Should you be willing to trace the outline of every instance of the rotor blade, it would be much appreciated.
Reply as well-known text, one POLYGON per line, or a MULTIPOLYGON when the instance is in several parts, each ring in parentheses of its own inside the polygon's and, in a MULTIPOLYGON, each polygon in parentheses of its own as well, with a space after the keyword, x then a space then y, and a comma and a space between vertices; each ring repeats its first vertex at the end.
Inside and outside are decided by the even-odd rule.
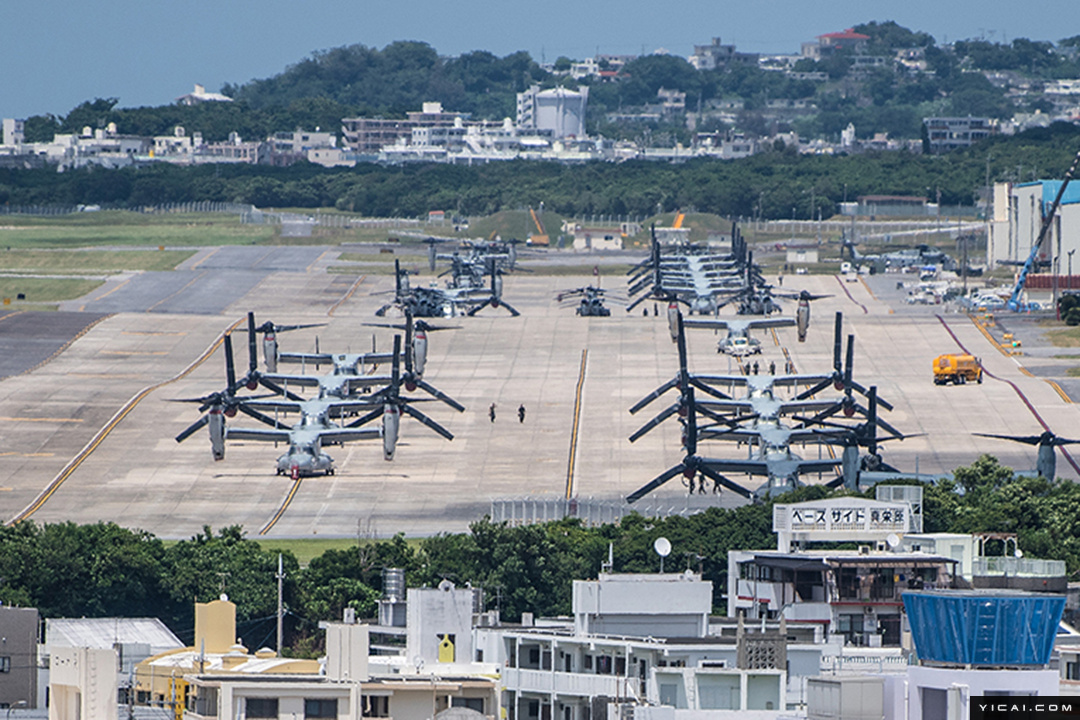
POLYGON ((276 393, 284 396, 291 400, 301 402, 305 400, 304 396, 299 396, 269 380, 263 377, 259 376, 258 379, 259 384, 276 393))
POLYGON ((343 426, 347 428, 353 428, 358 427, 379 418, 383 414, 384 409, 380 407, 365 415, 343 426))
POLYGON ((820 382, 816 385, 796 395, 796 400, 801 400, 809 398, 829 386, 833 382, 833 378, 831 377, 820 382))
POLYGON ((834 341, 833 364, 834 369, 837 374, 842 373, 841 357, 842 347, 842 312, 837 311, 835 316, 834 335, 834 341))
POLYGON ((257 340, 256 335, 254 313, 248 311, 248 344, 249 366, 249 376, 256 371, 258 366, 257 349, 257 340))
POLYGON ((484 308, 491 303, 492 298, 488 298, 478 306, 469 310, 466 314, 470 316, 474 316, 478 312, 484 308))
POLYGON ((651 393, 630 408, 629 413, 634 414, 645 407, 653 401, 661 396, 669 390, 675 387, 679 384, 679 379, 677 375, 676 377, 664 383, 651 393))
POLYGON ((209 415, 204 415, 198 420, 175 437, 176 442, 182 442, 190 436, 209 423, 209 415))
POLYGON ((506 308, 510 312, 512 316, 516 317, 520 315, 519 311, 518 311, 512 306, 504 300, 500 299, 500 306, 506 308))
POLYGON ((445 403, 459 412, 463 412, 466 408, 451 397, 422 380, 415 380, 415 385, 431 395, 445 403))
POLYGON ((406 321, 405 325, 404 356, 405 372, 407 376, 412 376, 413 360, 413 341, 414 323, 412 313, 407 307, 405 313, 406 321))
POLYGON ((686 420, 686 450, 688 455, 692 456, 696 454, 697 444, 697 435, 696 418, 697 410, 694 395, 694 387, 686 387, 685 402, 688 410, 686 420))
POLYGON ((706 464, 700 463, 697 468, 699 472, 730 490, 739 494, 746 498, 752 497, 752 492, 727 478, 711 468, 706 464))
POLYGON ((233 363, 233 352, 231 340, 231 333, 227 333, 224 337, 224 344, 227 384, 227 392, 232 393, 237 387, 234 364, 233 363))
POLYGON ((710 395, 719 399, 728 400, 732 399, 731 397, 723 392, 712 387, 702 380, 701 380, 690 374, 689 379, 690 384, 709 395, 710 395))
MULTIPOLYGON (((849 387, 857 391, 861 394, 868 398, 869 396, 869 390, 854 380, 848 382, 849 387)), ((893 410, 894 406, 890 403, 879 396, 877 399, 877 405, 887 410, 893 410)))
POLYGON ((454 435, 439 424, 418 410, 406 404, 402 404, 400 410, 416 419, 448 440, 452 440, 454 435))
POLYGON ((685 466, 681 463, 671 468, 634 492, 626 498, 628 503, 633 503, 655 490, 683 471, 685 466))
POLYGON ((401 335, 395 335, 393 345, 393 354, 391 378, 391 384, 395 389, 399 386, 400 380, 400 367, 401 339, 401 335))
POLYGON ((237 409, 247 415, 265 424, 276 428, 287 427, 287 425, 253 409, 242 403, 237 403, 237 409))
POLYGON ((630 442, 634 442, 672 415, 676 413, 682 406, 682 402, 677 402, 666 408, 639 429, 629 437, 630 442))
POLYGON ((1041 436, 1015 436, 994 434, 978 433, 972 433, 975 435, 985 437, 1014 441, 1032 445, 1036 445, 1040 444, 1041 436))

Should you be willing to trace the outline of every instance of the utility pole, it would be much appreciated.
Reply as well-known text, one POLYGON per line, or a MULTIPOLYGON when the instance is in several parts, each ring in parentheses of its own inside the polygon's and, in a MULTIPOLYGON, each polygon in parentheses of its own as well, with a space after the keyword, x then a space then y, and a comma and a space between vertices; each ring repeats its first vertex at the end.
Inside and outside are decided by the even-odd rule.
POLYGON ((279 658, 282 657, 283 643, 283 580, 284 578, 282 554, 279 552, 278 561, 278 568, 276 576, 278 582, 277 593, 277 653, 279 658))

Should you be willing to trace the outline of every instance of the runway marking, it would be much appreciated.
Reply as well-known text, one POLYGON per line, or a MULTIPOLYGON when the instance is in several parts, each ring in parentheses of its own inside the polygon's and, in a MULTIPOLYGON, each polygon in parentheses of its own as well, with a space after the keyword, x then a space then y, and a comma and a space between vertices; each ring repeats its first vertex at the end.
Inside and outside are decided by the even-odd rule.
POLYGON ((121 331, 121 335, 152 336, 186 336, 187 332, 171 332, 149 331, 121 331))
POLYGON ((149 313, 159 306, 178 295, 186 290, 203 277, 207 271, 203 271, 193 278, 180 289, 147 308, 145 312, 149 313))
POLYGON ((223 248, 219 246, 206 255, 201 259, 194 263, 190 268, 190 270, 195 270, 200 265, 206 261, 211 257, 223 248))
POLYGON ((1052 387, 1064 401, 1069 404, 1073 404, 1072 400, 1065 392, 1058 383, 1052 380, 1045 379, 1044 381, 1052 387))
POLYGON ((84 420, 80 418, 68 418, 28 417, 0 417, 0 421, 11 422, 47 422, 70 423, 80 423, 84 420))
MULTIPOLYGON (((136 276, 132 275, 127 278, 116 286, 98 297, 91 298, 88 302, 97 302, 102 300, 122 288, 132 280, 136 276)), ((86 309, 87 303, 85 303, 80 306, 79 311, 81 312, 86 309)))
POLYGON ((0 322, 2 322, 9 319, 25 313, 27 310, 19 310, 8 313, 0 318, 0 322))
POLYGON ((866 306, 854 299, 844 282, 839 276, 834 276, 840 285, 844 292, 851 301, 863 309, 864 314, 868 314, 868 309, 866 306))
POLYGON ((143 399, 153 391, 184 378, 209 358, 223 342, 225 334, 230 333, 242 323, 246 321, 245 317, 236 321, 224 332, 197 358, 186 368, 174 377, 143 389, 123 405, 114 415, 42 491, 37 498, 6 524, 11 526, 28 519, 41 508, 86 459, 130 412, 143 399))
POLYGON ((54 359, 69 348, 73 343, 82 337, 97 325, 107 319, 111 318, 114 314, 108 314, 91 322, 53 352, 50 356, 28 369, 17 375, 25 375, 35 371, 54 359))
POLYGON ((331 248, 326 250, 317 257, 313 262, 309 264, 305 270, 306 273, 311 273, 314 266, 321 261, 324 256, 331 252, 340 252, 340 248, 331 248))
POLYGON ((859 276, 859 280, 862 284, 872 299, 878 301, 874 293, 866 281, 864 277, 859 276))
POLYGON ((267 534, 279 520, 287 509, 295 496, 301 484, 302 478, 297 478, 294 483, 282 504, 268 523, 261 528, 258 534, 263 535, 267 534))
POLYGON ((583 349, 578 381, 576 387, 576 392, 572 430, 567 473, 566 491, 565 495, 566 499, 572 499, 574 492, 574 474, 576 458, 577 441, 580 422, 580 414, 583 384, 585 379, 587 364, 587 349, 583 349))
POLYGON ((53 457, 55 453, 24 453, 13 451, 0 453, 0 456, 5 457, 17 456, 22 457, 53 457))
POLYGON ((343 297, 338 300, 328 311, 327 314, 329 317, 333 317, 334 313, 338 307, 348 300, 353 294, 366 277, 366 275, 361 275, 350 288, 343 297))
MULTIPOLYGON (((968 314, 973 323, 982 333, 992 345, 993 345, 1004 355, 1016 361, 1019 371, 1029 377, 1037 377, 1016 360, 1015 354, 1009 349, 999 343, 987 329, 983 323, 979 321, 978 317, 968 314)), ((1057 382, 1047 379, 1042 380, 1050 385, 1065 403, 1073 404, 1072 400, 1064 391, 1057 382)))
POLYGON ((102 350, 100 354, 107 355, 134 356, 160 356, 167 355, 168 351, 137 351, 115 350, 102 350))
MULTIPOLYGON (((999 377, 984 368, 983 373, 992 379, 1009 384, 1045 431, 1051 431, 1049 426, 1023 392, 1015 383, 1010 380, 999 377)), ((935 315, 958 346, 967 354, 973 354, 963 344, 955 334, 946 321, 941 315, 935 315)), ((1058 449, 1077 473, 1080 474, 1080 467, 1064 446, 1059 446, 1058 449)))

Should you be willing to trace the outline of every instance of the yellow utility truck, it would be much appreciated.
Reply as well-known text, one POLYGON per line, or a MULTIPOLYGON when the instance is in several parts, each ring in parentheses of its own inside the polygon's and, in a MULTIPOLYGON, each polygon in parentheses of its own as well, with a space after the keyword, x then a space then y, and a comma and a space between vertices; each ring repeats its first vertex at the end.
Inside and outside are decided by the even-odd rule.
POLYGON ((969 381, 982 382, 983 372, 980 359, 969 354, 944 354, 937 357, 933 362, 933 375, 935 384, 942 385, 952 382, 956 384, 963 384, 969 381))

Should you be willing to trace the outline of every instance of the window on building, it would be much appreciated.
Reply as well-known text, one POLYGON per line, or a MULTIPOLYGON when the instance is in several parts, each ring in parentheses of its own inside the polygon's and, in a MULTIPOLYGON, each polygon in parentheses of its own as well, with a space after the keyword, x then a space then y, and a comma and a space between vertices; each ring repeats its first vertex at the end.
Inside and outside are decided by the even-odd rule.
POLYGON ((279 716, 278 709, 278 698, 264 698, 250 697, 245 699, 245 717, 251 719, 272 719, 276 720, 279 716))
POLYGON ((1072 661, 1066 663, 1066 680, 1080 680, 1080 661, 1072 661))
POLYGON ((479 698, 457 697, 452 699, 452 706, 457 707, 464 707, 475 711, 481 714, 484 714, 484 698, 479 698))
POLYGON ((838 616, 838 632, 845 637, 847 644, 860 645, 864 644, 863 631, 864 633, 864 617, 860 614, 843 614, 838 616))
POLYGON ((304 700, 304 712, 306 718, 338 718, 338 702, 336 698, 326 699, 309 699, 304 700))
POLYGON ((385 718, 390 717, 389 708, 389 696, 364 696, 361 702, 363 710, 362 717, 381 718, 385 718))
POLYGON ((0 656, 0 673, 10 673, 11 669, 11 656, 0 656))

